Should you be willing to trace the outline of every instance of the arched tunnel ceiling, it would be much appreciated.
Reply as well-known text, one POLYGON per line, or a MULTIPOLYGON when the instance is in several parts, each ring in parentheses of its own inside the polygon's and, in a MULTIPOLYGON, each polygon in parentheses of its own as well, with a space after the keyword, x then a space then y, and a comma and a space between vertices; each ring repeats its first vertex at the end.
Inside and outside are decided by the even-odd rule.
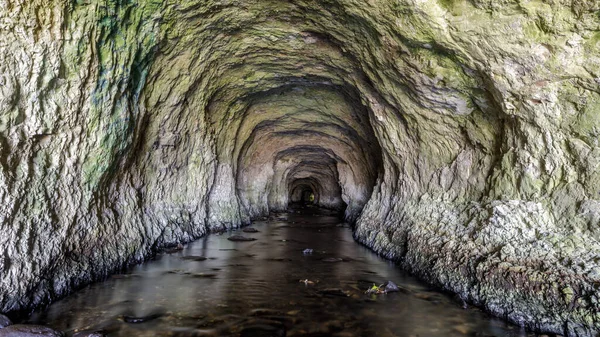
POLYGON ((56 298, 70 289, 151 255, 159 246, 192 240, 210 231, 236 227, 265 212, 286 208, 291 188, 303 179, 320 189, 319 204, 334 208, 347 203, 346 218, 355 222, 355 238, 423 278, 518 323, 559 333, 584 335, 600 324, 599 269, 600 170, 598 137, 600 108, 599 4, 595 1, 447 1, 437 0, 135 1, 0 0, 0 23, 3 30, 0 57, 0 227, 0 272, 0 312, 24 309, 56 298))

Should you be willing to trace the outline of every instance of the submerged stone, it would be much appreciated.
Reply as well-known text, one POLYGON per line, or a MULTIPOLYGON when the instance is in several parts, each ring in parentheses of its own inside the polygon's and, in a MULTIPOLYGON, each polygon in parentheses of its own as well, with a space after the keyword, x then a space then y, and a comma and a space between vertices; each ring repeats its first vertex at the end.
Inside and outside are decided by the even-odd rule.
POLYGON ((37 325, 16 324, 0 329, 0 337, 64 337, 64 333, 57 331, 45 326, 37 325))
POLYGON ((239 235, 234 235, 230 237, 228 237, 228 240, 233 241, 242 241, 240 242, 247 241, 253 241, 257 239, 253 238, 252 238, 239 235))

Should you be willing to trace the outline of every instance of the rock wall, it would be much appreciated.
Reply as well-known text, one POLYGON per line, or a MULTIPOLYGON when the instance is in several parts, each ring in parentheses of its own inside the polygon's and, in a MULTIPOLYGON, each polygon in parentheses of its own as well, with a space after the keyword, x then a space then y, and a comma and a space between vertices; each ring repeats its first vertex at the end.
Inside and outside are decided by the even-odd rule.
POLYGON ((285 209, 294 186, 311 183, 318 192, 320 205, 335 208, 346 206, 346 219, 356 221, 355 238, 431 282, 508 319, 540 330, 592 337, 600 324, 600 145, 600 4, 592 0, 497 1, 481 0, 327 0, 166 1, 152 0, 0 0, 0 308, 0 312, 27 310, 54 299, 83 284, 145 258, 162 247, 194 239, 215 230, 238 226, 270 211, 285 209))

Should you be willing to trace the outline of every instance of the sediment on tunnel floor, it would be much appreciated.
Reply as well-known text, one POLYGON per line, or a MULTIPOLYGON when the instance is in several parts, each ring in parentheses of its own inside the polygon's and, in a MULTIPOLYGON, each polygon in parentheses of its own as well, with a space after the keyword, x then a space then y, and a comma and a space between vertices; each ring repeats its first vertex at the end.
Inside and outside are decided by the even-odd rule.
POLYGON ((356 239, 428 280, 515 322, 538 329, 575 336, 592 336, 600 321, 600 260, 600 173, 598 136, 600 103, 599 4, 595 1, 439 1, 435 0, 329 1, 132 1, 0 0, 0 27, 4 33, 0 48, 0 232, 0 312, 27 309, 54 299, 79 286, 151 256, 158 249, 245 224, 269 211, 288 207, 290 183, 310 176, 332 193, 320 193, 319 203, 346 204, 345 218, 356 223, 356 239))

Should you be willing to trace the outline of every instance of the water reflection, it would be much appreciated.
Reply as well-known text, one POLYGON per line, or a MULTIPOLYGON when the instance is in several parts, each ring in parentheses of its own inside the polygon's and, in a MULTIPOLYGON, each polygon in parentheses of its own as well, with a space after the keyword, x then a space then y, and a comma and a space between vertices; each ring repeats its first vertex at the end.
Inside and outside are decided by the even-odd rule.
POLYGON ((208 236, 187 246, 180 252, 158 256, 156 260, 134 267, 127 273, 88 287, 54 304, 44 311, 33 314, 29 323, 45 324, 71 334, 83 330, 101 330, 112 336, 527 336, 521 329, 492 318, 476 309, 465 309, 450 297, 430 289, 407 275, 388 261, 382 259, 353 241, 350 227, 340 224, 337 218, 313 209, 303 212, 272 215, 271 220, 253 223, 258 233, 235 232, 208 236), (404 292, 382 295, 365 295, 365 290, 373 284, 380 284, 389 279, 401 286, 404 292), (233 234, 255 237, 255 242, 233 242, 226 239, 233 234), (305 248, 313 248, 313 254, 302 254, 305 248))

